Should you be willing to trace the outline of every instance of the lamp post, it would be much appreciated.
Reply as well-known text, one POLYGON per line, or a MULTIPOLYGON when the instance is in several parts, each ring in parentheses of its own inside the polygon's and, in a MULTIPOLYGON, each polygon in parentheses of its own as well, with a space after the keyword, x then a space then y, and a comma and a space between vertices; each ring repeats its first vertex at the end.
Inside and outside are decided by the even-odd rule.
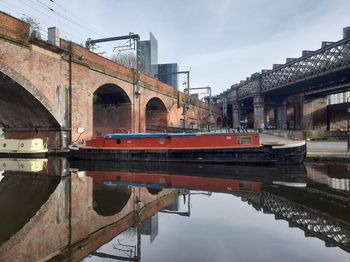
POLYGON ((159 80, 159 76, 171 75, 186 74, 187 76, 187 87, 184 91, 187 95, 184 102, 182 116, 183 114, 183 121, 184 119, 183 125, 184 133, 186 129, 186 116, 189 104, 189 101, 188 101, 190 94, 189 92, 190 88, 190 71, 176 71, 178 72, 173 72, 161 74, 155 74, 154 76, 158 78, 159 80))

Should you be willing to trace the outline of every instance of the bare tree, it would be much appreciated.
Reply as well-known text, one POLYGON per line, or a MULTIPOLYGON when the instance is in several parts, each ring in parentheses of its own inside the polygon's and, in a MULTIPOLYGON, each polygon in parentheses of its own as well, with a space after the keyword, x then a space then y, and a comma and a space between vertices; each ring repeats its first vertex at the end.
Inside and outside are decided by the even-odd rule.
POLYGON ((114 54, 110 59, 115 62, 120 64, 128 68, 136 68, 137 62, 136 56, 134 52, 135 51, 124 51, 122 52, 117 53, 119 54, 114 54))
POLYGON ((41 39, 41 35, 40 33, 41 27, 39 22, 35 19, 31 17, 27 16, 24 16, 20 19, 23 21, 29 24, 30 32, 31 39, 32 38, 36 38, 41 39))

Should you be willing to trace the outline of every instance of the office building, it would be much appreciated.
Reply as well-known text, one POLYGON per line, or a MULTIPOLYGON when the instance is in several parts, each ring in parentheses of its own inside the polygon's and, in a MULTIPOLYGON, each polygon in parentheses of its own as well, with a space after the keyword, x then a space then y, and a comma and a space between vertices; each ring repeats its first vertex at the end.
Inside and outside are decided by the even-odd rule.
POLYGON ((152 33, 150 33, 150 38, 149 40, 141 41, 139 43, 140 47, 140 51, 141 67, 142 72, 150 76, 155 77, 158 73, 158 42, 156 38, 154 37, 152 33))
POLYGON ((164 83, 165 83, 175 88, 176 89, 178 89, 178 74, 174 74, 177 72, 178 72, 178 64, 176 63, 169 63, 167 64, 159 64, 158 67, 158 79, 164 83))

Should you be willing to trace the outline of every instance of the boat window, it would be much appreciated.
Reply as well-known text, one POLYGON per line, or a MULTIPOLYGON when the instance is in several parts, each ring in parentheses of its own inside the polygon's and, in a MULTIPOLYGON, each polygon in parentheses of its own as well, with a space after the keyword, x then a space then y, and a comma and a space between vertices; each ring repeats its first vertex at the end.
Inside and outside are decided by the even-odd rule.
POLYGON ((252 184, 250 183, 239 183, 239 190, 246 191, 252 191, 252 184))
POLYGON ((238 144, 252 144, 252 137, 248 136, 238 136, 238 144))
POLYGON ((116 143, 119 144, 121 144, 121 139, 117 138, 119 139, 116 139, 116 143))

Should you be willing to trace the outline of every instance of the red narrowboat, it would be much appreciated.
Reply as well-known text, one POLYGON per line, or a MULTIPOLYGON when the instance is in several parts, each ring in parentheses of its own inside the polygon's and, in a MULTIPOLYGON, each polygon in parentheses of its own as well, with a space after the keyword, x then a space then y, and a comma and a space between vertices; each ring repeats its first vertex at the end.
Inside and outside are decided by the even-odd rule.
POLYGON ((306 154, 306 145, 305 141, 300 141, 284 143, 260 143, 259 133, 174 133, 151 133, 149 134, 109 134, 86 141, 84 145, 70 145, 70 158, 76 159, 118 161, 141 161, 164 162, 182 162, 203 163, 258 164, 266 163, 281 164, 299 164, 304 161, 306 154))

